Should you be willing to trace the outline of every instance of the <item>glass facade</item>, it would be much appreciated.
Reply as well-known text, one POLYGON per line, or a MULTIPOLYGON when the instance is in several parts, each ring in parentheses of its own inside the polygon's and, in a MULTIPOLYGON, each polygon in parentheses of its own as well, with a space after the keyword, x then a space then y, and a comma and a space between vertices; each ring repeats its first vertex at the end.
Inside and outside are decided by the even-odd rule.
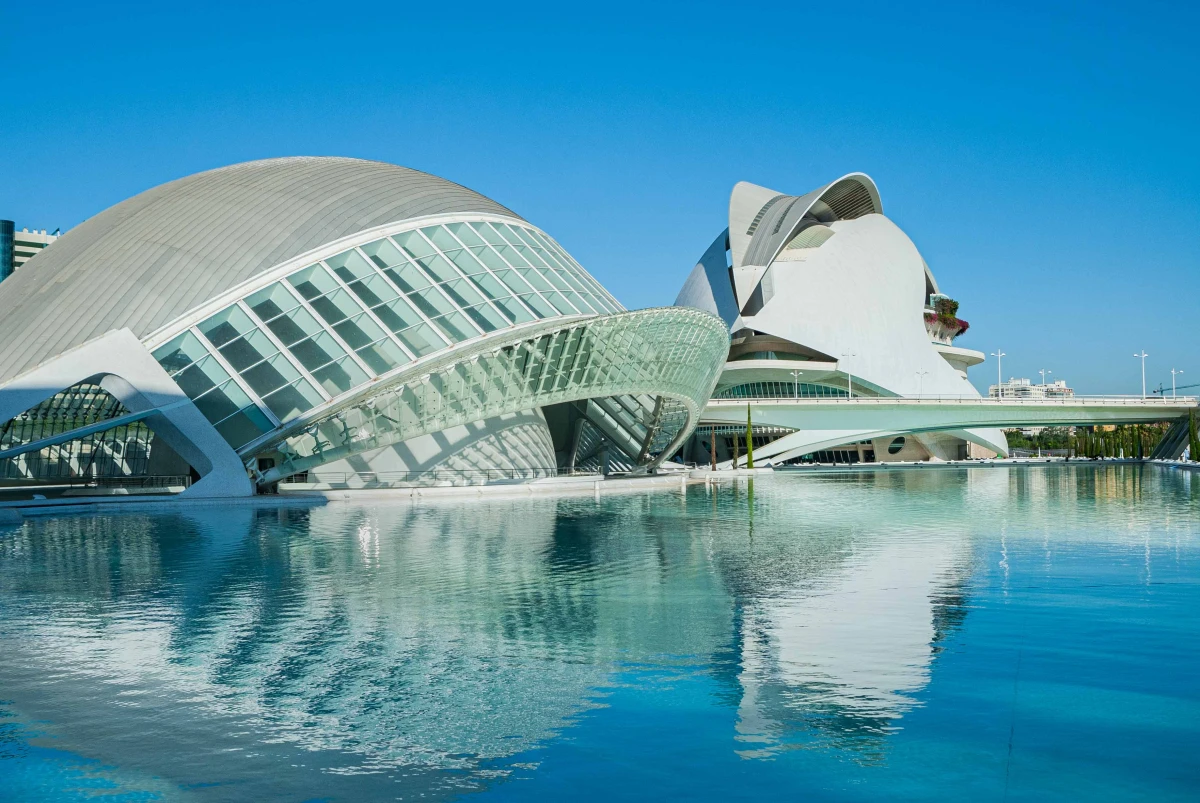
POLYGON ((239 448, 281 424, 394 369, 449 346, 518 324, 556 316, 606 314, 624 311, 611 295, 547 236, 530 227, 504 222, 468 221, 416 228, 384 237, 311 264, 227 307, 153 352, 155 357, 234 448, 239 448))
POLYGON ((764 382, 747 383, 733 386, 714 394, 714 398, 722 399, 759 398, 846 398, 848 394, 846 389, 802 382, 798 383, 782 381, 768 381, 764 382))

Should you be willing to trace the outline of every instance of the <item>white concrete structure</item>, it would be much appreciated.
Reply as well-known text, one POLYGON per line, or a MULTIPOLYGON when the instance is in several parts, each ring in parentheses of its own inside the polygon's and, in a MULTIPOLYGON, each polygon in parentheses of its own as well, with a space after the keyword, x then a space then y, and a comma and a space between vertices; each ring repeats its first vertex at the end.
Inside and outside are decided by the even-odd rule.
POLYGON ((549 236, 498 203, 446 180, 395 165, 341 158, 288 158, 239 164, 190 176, 149 190, 87 220, 38 257, 37 270, 17 272, 0 287, 0 478, 29 483, 50 463, 60 479, 94 467, 96 454, 121 457, 131 441, 96 444, 116 428, 135 423, 154 432, 149 463, 163 450, 196 481, 189 494, 214 496, 252 492, 247 472, 262 486, 296 474, 363 475, 374 485, 387 473, 400 483, 449 469, 464 475, 486 468, 536 476, 585 465, 649 471, 675 451, 694 426, 719 372, 727 341, 722 321, 702 312, 674 308, 628 312, 549 236))
POLYGON ((1056 380, 1050 383, 1038 384, 1033 383, 1027 378, 1011 378, 1001 385, 989 385, 989 398, 1070 398, 1074 396, 1074 390, 1066 385, 1066 380, 1056 380))
POLYGON ((46 229, 30 231, 27 227, 19 231, 14 231, 13 242, 13 271, 18 269, 52 243, 57 240, 60 235, 56 233, 48 233, 46 229))
MULTIPOLYGON (((983 361, 983 353, 954 346, 953 338, 967 327, 954 316, 939 315, 937 301, 944 298, 931 271, 909 238, 883 214, 879 192, 869 177, 855 172, 802 196, 790 196, 745 182, 736 185, 730 199, 729 228, 718 236, 689 276, 675 303, 718 313, 728 324, 732 339, 729 358, 717 389, 717 398, 779 398, 833 395, 879 397, 949 396, 979 397, 966 377, 968 368, 983 361)), ((798 430, 757 451, 757 456, 786 460, 817 450, 820 444, 856 442, 873 436, 867 431, 821 432, 799 419, 778 423, 798 430)), ((941 436, 918 435, 929 455, 958 458, 958 446, 970 442, 993 452, 1006 453, 1007 442, 996 428, 972 428, 941 436)))

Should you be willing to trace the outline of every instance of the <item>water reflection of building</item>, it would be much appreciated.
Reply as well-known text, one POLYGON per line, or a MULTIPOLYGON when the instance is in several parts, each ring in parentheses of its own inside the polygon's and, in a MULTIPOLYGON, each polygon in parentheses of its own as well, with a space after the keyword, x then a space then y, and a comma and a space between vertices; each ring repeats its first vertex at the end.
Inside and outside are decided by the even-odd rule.
POLYGON ((896 729, 896 722, 919 703, 917 695, 929 683, 932 664, 942 639, 960 624, 965 611, 963 585, 969 567, 970 547, 966 536, 934 531, 925 540, 879 541, 855 544, 842 560, 800 588, 746 605, 741 618, 741 670, 737 678, 742 690, 736 729, 743 756, 766 756, 792 743, 825 742, 869 759, 881 749, 884 737, 896 729))

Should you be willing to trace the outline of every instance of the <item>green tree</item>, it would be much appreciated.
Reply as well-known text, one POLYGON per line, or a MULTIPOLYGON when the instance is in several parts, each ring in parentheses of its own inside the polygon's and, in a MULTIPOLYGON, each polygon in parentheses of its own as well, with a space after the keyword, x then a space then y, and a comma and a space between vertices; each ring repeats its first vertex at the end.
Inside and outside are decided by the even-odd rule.
POLYGON ((752 429, 751 410, 750 404, 747 404, 746 448, 747 462, 746 466, 749 470, 754 468, 753 455, 752 429))

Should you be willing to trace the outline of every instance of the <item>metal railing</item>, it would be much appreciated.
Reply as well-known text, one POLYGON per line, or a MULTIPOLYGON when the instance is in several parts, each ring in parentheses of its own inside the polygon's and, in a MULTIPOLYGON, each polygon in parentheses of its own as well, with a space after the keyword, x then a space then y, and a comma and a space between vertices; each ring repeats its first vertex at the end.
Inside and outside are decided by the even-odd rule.
POLYGON ((783 398, 779 397, 722 399, 710 399, 708 406, 742 406, 749 402, 759 405, 792 405, 797 404, 826 406, 831 405, 877 405, 888 406, 927 403, 967 403, 975 405, 1096 406, 1139 406, 1172 407, 1197 406, 1200 401, 1200 396, 1181 396, 1170 398, 1115 395, 1103 395, 1042 398, 1016 397, 984 397, 961 394, 957 395, 925 395, 880 397, 857 396, 853 398, 783 398))
POLYGON ((571 470, 554 467, 530 467, 515 469, 439 469, 424 471, 396 472, 324 472, 317 470, 289 476, 281 480, 282 484, 337 488, 385 488, 482 485, 571 476, 600 476, 600 471, 579 469, 571 470))

